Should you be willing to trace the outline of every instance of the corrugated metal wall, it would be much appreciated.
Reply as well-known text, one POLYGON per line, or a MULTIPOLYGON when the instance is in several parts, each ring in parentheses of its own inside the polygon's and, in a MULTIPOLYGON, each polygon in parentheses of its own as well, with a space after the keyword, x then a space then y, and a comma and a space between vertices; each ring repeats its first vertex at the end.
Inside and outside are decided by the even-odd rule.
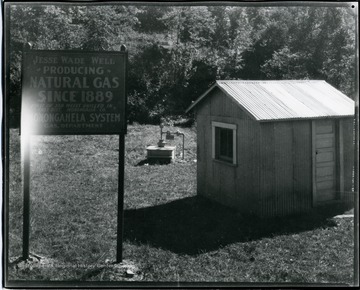
MULTIPOLYGON (((214 89, 197 109, 198 154, 197 171, 198 194, 212 199, 229 206, 239 208, 242 212, 253 213, 262 216, 281 216, 294 213, 304 212, 312 208, 312 129, 311 120, 272 122, 260 123, 252 119, 229 98, 218 89, 214 89), (237 165, 233 166, 212 160, 212 134, 211 121, 225 122, 237 125, 237 153, 237 165)), ((343 130, 344 148, 344 187, 345 197, 353 196, 352 192, 353 136, 352 118, 344 122, 343 130)))
POLYGON ((311 121, 299 121, 297 122, 292 122, 291 124, 293 129, 292 133, 293 149, 293 154, 292 154, 294 170, 293 173, 293 192, 295 199, 296 211, 303 212, 310 209, 312 205, 312 142, 311 125, 311 121))
POLYGON ((224 90, 259 121, 270 121, 292 119, 300 119, 304 118, 309 119, 334 116, 349 116, 354 114, 354 101, 324 81, 316 80, 261 80, 255 81, 233 80, 220 80, 215 83, 224 90))
POLYGON ((198 194, 212 199, 229 206, 238 208, 246 212, 251 212, 256 210, 257 204, 257 193, 260 189, 259 180, 260 182, 259 167, 259 155, 260 137, 259 132, 260 128, 260 124, 252 119, 244 112, 230 99, 224 96, 220 90, 213 90, 201 106, 198 106, 197 116, 198 140, 198 159, 197 163, 198 169, 198 194), (237 165, 233 166, 212 160, 212 141, 211 122, 213 121, 223 122, 237 125, 237 165))
POLYGON ((343 141, 343 152, 344 184, 344 191, 342 194, 343 199, 347 202, 354 202, 354 186, 353 182, 354 174, 354 137, 355 139, 354 132, 354 119, 352 118, 342 119, 343 141))
POLYGON ((258 213, 261 216, 279 216, 306 211, 312 207, 312 176, 311 125, 311 121, 298 121, 296 122, 288 122, 266 123, 261 124, 261 183, 259 199, 263 202, 261 202, 258 213))

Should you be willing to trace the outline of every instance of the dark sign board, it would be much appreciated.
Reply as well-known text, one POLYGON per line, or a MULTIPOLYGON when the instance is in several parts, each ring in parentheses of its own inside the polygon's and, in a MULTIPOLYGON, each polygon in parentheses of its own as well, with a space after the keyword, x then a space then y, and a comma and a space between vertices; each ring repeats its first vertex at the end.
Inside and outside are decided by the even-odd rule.
POLYGON ((24 52, 23 67, 22 100, 22 130, 32 134, 40 134, 44 135, 53 134, 123 134, 126 130, 125 108, 126 104, 125 78, 126 72, 126 52, 94 52, 72 51, 49 51, 29 50, 24 52))
POLYGON ((25 50, 23 54, 22 73, 22 93, 21 132, 25 137, 22 141, 24 159, 23 188, 24 198, 23 213, 23 260, 29 259, 30 221, 30 153, 31 149, 29 136, 33 134, 44 135, 112 134, 119 134, 119 165, 118 188, 118 200, 117 251, 116 262, 122 262, 123 220, 124 184, 124 164, 126 124, 126 76, 127 54, 125 46, 121 46, 121 52, 53 51, 25 50))

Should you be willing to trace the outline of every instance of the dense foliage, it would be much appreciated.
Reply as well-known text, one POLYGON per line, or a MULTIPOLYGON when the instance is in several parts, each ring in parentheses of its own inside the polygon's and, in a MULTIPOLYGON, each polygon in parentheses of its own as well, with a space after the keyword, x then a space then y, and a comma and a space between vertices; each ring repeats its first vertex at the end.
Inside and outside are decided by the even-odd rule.
POLYGON ((351 7, 320 7, 316 6, 274 7, 206 6, 157 6, 91 5, 87 6, 65 5, 36 5, 12 5, 10 12, 11 85, 10 90, 10 107, 12 113, 19 112, 20 94, 21 54, 23 43, 32 42, 35 49, 77 49, 101 51, 119 50, 121 44, 125 44, 129 52, 129 76, 128 80, 129 120, 140 122, 157 122, 162 117, 183 115, 186 108, 217 79, 321 79, 325 80, 349 96, 354 97, 355 69, 355 16, 351 7))

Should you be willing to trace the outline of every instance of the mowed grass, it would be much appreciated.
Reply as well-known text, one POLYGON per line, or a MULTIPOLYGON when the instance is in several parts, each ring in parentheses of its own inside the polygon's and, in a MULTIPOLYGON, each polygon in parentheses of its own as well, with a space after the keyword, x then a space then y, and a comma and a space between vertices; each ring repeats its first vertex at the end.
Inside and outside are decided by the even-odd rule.
MULTIPOLYGON (((116 258, 116 240, 118 165, 118 136, 32 136, 31 164, 31 222, 30 252, 43 257, 50 263, 42 267, 33 264, 20 267, 9 266, 9 280, 129 281, 154 282, 190 282, 330 283, 353 284, 354 229, 353 218, 334 218, 334 214, 342 213, 342 208, 315 212, 307 215, 262 220, 243 216, 238 212, 196 196, 196 128, 173 128, 172 131, 179 130, 185 133, 185 159, 181 158, 181 137, 170 142, 177 144, 177 158, 175 162, 167 165, 151 164, 146 160, 146 146, 156 144, 160 136, 159 126, 131 125, 127 131, 125 160, 124 235, 123 256, 126 261, 136 265, 136 275, 131 279, 114 268, 111 263, 116 258)), ((17 130, 11 130, 10 155, 10 203, 9 254, 12 260, 20 256, 22 251, 22 199, 20 141, 17 130)))

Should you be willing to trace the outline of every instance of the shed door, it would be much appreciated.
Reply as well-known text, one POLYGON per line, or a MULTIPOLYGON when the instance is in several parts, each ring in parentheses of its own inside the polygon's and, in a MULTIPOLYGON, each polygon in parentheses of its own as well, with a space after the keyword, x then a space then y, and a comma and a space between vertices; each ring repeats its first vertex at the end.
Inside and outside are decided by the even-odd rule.
POLYGON ((324 202, 331 201, 336 199, 336 129, 334 120, 318 120, 313 122, 313 171, 313 179, 314 177, 313 185, 314 203, 317 204, 324 202))

